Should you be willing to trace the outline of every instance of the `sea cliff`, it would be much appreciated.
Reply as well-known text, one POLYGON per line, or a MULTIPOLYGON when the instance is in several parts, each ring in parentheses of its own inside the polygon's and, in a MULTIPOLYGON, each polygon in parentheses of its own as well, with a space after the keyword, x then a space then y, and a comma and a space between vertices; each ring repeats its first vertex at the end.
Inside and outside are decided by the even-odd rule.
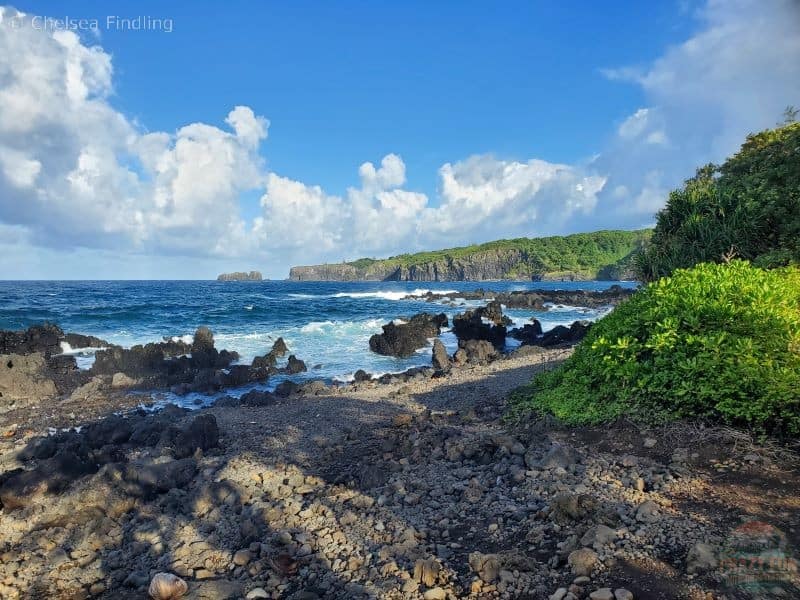
POLYGON ((649 235, 649 230, 635 231, 604 231, 560 237, 502 240, 479 245, 438 251, 402 255, 385 259, 360 259, 352 262, 292 267, 289 274, 289 280, 300 281, 476 281, 509 279, 518 280, 586 280, 596 279, 615 280, 632 278, 632 257, 639 251, 649 235))

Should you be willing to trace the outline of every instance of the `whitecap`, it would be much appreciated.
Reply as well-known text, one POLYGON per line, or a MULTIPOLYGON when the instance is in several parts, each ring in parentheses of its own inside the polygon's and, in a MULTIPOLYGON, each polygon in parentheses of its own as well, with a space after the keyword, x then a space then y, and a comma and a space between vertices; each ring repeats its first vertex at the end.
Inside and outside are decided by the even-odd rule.
POLYGON ((94 354, 96 351, 108 349, 105 347, 86 347, 72 348, 70 344, 65 341, 61 341, 60 345, 63 355, 77 356, 78 355, 89 355, 94 354))

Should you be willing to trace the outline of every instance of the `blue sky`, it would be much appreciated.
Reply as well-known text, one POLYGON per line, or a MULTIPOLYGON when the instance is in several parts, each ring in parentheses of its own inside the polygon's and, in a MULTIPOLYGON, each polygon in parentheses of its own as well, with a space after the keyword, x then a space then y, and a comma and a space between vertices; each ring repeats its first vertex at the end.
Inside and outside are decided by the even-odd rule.
POLYGON ((136 2, 117 5, 112 12, 104 2, 71 2, 67 13, 62 2, 18 2, 17 7, 35 14, 97 18, 101 23, 101 45, 114 56, 115 71, 113 105, 151 130, 170 131, 183 124, 200 121, 221 126, 228 108, 243 103, 271 120, 270 136, 263 149, 270 168, 285 175, 321 185, 332 193, 344 193, 360 163, 394 152, 402 156, 407 166, 409 187, 435 195, 439 165, 473 154, 493 153, 503 157, 545 156, 550 161, 571 163, 590 156, 617 125, 643 103, 640 89, 605 79, 600 68, 648 62, 697 25, 690 12, 676 3, 618 2, 597 11, 596 3, 509 2, 496 11, 488 2, 251 2, 193 3, 136 2), (173 33, 116 31, 103 26, 106 14, 173 18, 173 33))
POLYGON ((667 193, 698 165, 732 153, 747 132, 773 125, 786 104, 800 104, 799 64, 797 4, 787 0, 711 2, 707 3, 483 2, 295 2, 157 3, 17 2, 22 27, 0 25, 7 71, 6 98, 34 97, 44 104, 39 113, 0 123, 0 207, 0 229, 17 260, 0 267, 0 277, 210 277, 223 268, 259 268, 273 277, 285 276, 290 264, 382 255, 522 235, 546 235, 608 227, 632 228, 647 225, 667 193), (99 35, 33 31, 32 15, 98 19, 99 35), (106 27, 108 15, 172 19, 173 31, 119 31, 106 27), (13 52, 36 63, 50 75, 37 82, 13 52), (238 106, 238 129, 226 120, 238 106))

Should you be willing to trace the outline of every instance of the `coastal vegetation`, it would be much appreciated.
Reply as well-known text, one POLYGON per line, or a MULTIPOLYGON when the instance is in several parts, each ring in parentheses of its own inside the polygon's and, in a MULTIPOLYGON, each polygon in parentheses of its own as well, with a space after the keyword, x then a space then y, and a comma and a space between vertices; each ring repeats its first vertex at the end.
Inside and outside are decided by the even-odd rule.
POLYGON ((750 260, 754 265, 770 268, 800 261, 800 123, 790 123, 781 127, 749 136, 739 152, 720 165, 705 165, 681 188, 672 192, 664 209, 658 213, 656 226, 646 250, 636 258, 639 279, 650 281, 669 274, 677 268, 688 267, 700 262, 718 262, 734 257, 750 260))
POLYGON ((624 416, 641 422, 656 422, 686 417, 699 417, 726 424, 744 426, 763 433, 798 435, 800 429, 800 269, 793 267, 767 271, 738 260, 726 264, 704 263, 690 269, 681 269, 645 287, 593 326, 587 336, 561 368, 540 375, 515 394, 515 411, 546 412, 569 424, 594 424, 611 421, 624 416))
POLYGON ((796 437, 800 432, 800 266, 800 124, 791 124, 749 136, 740 151, 720 166, 706 165, 680 189, 672 192, 645 250, 634 258, 638 273, 648 284, 596 324, 573 355, 557 369, 540 375, 514 394, 512 413, 518 416, 531 412, 550 414, 568 424, 596 424, 624 417, 647 423, 697 417, 711 422, 747 428, 761 435, 796 437))
POLYGON ((650 230, 627 231, 611 230, 561 236, 508 239, 456 248, 399 255, 383 259, 364 258, 335 265, 321 265, 291 268, 290 279, 363 280, 379 280, 446 281, 500 279, 621 279, 633 277, 633 258, 642 248, 650 236, 650 230))

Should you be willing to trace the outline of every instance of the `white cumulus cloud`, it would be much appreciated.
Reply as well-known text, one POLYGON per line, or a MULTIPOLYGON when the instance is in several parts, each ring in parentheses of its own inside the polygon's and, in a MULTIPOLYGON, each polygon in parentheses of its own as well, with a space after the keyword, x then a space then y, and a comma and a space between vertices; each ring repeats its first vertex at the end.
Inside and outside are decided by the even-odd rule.
POLYGON ((108 266, 106 248, 120 256, 186 256, 218 260, 242 260, 278 275, 286 272, 287 265, 449 246, 507 237, 566 233, 608 227, 627 228, 649 225, 671 189, 708 161, 720 161, 736 149, 747 133, 775 125, 787 104, 800 104, 800 5, 794 0, 709 0, 696 15, 697 32, 647 65, 606 67, 601 73, 620 84, 637 86, 644 96, 641 107, 608 127, 614 138, 587 164, 558 164, 538 158, 504 158, 468 152, 439 167, 436 198, 407 188, 406 165, 398 154, 388 153, 378 163, 364 162, 353 174, 354 185, 340 194, 268 171, 261 153, 270 123, 245 104, 219 110, 221 123, 176 124, 175 131, 147 131, 113 107, 113 57, 69 31, 42 31, 31 26, 30 18, 11 8, 0 8, 0 232, 2 248, 88 249, 102 254, 108 266), (261 198, 257 216, 242 217, 241 194, 255 191, 261 198), (13 17, 20 26, 7 26, 13 17))

